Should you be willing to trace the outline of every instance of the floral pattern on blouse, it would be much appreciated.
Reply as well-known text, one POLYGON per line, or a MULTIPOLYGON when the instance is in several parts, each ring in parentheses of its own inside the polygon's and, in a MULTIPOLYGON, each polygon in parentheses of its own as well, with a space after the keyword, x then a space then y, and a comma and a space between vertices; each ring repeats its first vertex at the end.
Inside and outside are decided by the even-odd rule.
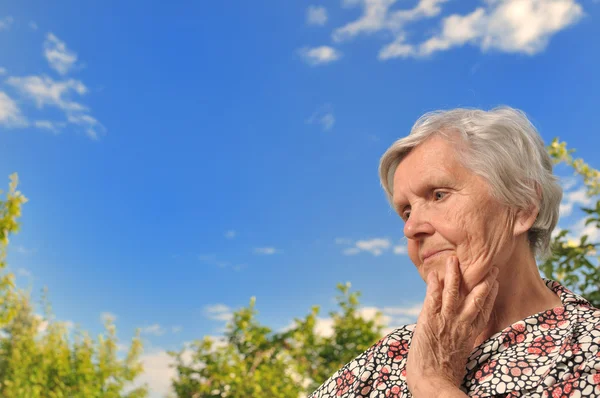
MULTIPOLYGON (((460 388, 470 397, 538 397, 542 398, 583 397, 600 397, 600 310, 593 307, 582 297, 573 293, 556 281, 544 279, 546 285, 560 297, 563 306, 544 311, 527 317, 496 333, 472 351, 467 361, 465 377, 460 388)), ((405 365, 415 323, 396 329, 339 370, 307 398, 400 398, 412 396, 406 384, 405 365)))

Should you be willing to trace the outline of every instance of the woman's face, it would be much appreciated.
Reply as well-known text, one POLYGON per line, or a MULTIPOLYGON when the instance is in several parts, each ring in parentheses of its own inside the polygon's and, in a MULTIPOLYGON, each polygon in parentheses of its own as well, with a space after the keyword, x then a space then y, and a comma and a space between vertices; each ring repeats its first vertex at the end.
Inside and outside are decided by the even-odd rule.
POLYGON ((464 281, 463 288, 469 291, 483 279, 492 266, 499 266, 501 270, 503 265, 509 258, 514 247, 513 222, 508 207, 502 205, 490 195, 486 181, 461 165, 457 158, 456 144, 451 143, 442 137, 435 135, 414 149, 401 161, 394 174, 393 199, 396 210, 404 220, 404 233, 408 240, 408 254, 423 279, 433 270, 437 270, 440 277, 443 281, 446 261, 449 256, 454 255, 458 258, 464 281))

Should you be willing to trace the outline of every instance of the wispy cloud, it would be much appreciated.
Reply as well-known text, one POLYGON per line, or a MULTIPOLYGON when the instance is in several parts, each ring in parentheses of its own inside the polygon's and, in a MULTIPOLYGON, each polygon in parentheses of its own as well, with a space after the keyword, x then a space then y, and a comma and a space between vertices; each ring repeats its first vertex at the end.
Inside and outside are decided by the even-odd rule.
POLYGON ((113 322, 116 321, 117 317, 116 315, 110 312, 102 312, 100 316, 100 318, 103 323, 109 321, 113 322))
POLYGON ((33 248, 28 248, 22 245, 19 245, 15 247, 16 252, 23 255, 31 255, 36 253, 37 251, 37 249, 33 248))
POLYGON ((306 23, 310 25, 317 25, 322 26, 327 22, 328 18, 327 11, 325 7, 321 6, 309 6, 307 9, 306 19, 306 23))
POLYGON ((225 232, 224 236, 229 239, 231 239, 235 238, 237 234, 235 230, 229 230, 225 232))
POLYGON ((397 0, 343 0, 346 7, 362 6, 362 15, 356 20, 334 30, 332 35, 335 42, 341 42, 349 40, 357 36, 383 32, 395 38, 379 50, 379 59, 384 60, 400 57, 422 57, 468 44, 479 47, 481 51, 496 50, 501 52, 534 54, 544 50, 553 35, 579 21, 584 14, 582 7, 576 0, 491 0, 465 14, 452 14, 443 17, 436 33, 419 43, 409 42, 406 37, 415 37, 413 33, 408 31, 410 24, 420 20, 439 16, 442 11, 442 5, 449 0, 420 0, 414 8, 392 9, 397 0))
POLYGON ((407 254, 407 246, 405 245, 395 245, 393 249, 394 254, 402 255, 403 254, 407 254))
POLYGON ((9 128, 19 127, 23 127, 28 124, 20 109, 14 100, 8 96, 5 92, 0 92, 0 125, 9 128))
POLYGON ((222 304, 216 304, 214 305, 209 305, 204 307, 204 312, 209 319, 228 322, 233 318, 233 312, 229 306, 222 304))
POLYGON ((337 244, 349 245, 352 244, 352 240, 348 238, 335 238, 334 242, 337 244))
POLYGON ((140 328, 140 333, 143 334, 149 335, 160 336, 164 334, 165 332, 162 327, 158 324, 154 324, 140 328))
POLYGON ((427 55, 469 43, 477 46, 483 51, 492 49, 512 53, 523 53, 531 55, 544 50, 551 36, 578 21, 583 15, 583 8, 575 0, 539 0, 535 1, 507 0, 501 2, 497 1, 489 2, 490 6, 486 9, 480 7, 466 15, 452 14, 443 20, 441 33, 420 44, 415 50, 415 55, 427 55))
POLYGON ((578 189, 573 191, 567 192, 563 195, 563 199, 560 205, 559 211, 560 217, 564 217, 568 216, 572 213, 574 205, 577 204, 583 207, 587 207, 593 204, 595 201, 587 195, 587 190, 585 186, 583 186, 578 189))
POLYGON ((65 43, 59 39, 52 33, 48 33, 44 45, 44 54, 51 68, 52 68, 62 75, 66 75, 74 65, 77 60, 77 55, 75 52, 68 50, 65 43))
POLYGON ((355 242, 355 246, 362 251, 369 252, 375 256, 378 256, 382 254, 384 250, 386 250, 391 246, 391 242, 387 239, 381 238, 377 238, 373 239, 367 240, 362 240, 355 242))
POLYGON ((38 26, 34 21, 30 21, 29 23, 29 27, 33 30, 34 30, 34 31, 38 29, 38 26))
POLYGON ((217 259, 216 255, 212 254, 208 255, 199 255, 198 258, 203 263, 211 265, 215 265, 221 268, 224 268, 230 265, 230 263, 226 261, 222 261, 217 259))
POLYGON ((31 277, 32 275, 32 273, 28 270, 24 268, 17 268, 15 272, 18 274, 16 275, 18 275, 26 277, 31 277))
POLYGON ((389 10, 396 0, 344 0, 343 4, 347 7, 361 6, 363 10, 362 15, 358 19, 343 26, 337 29, 333 33, 333 39, 337 42, 348 40, 360 34, 370 34, 382 31, 387 31, 398 34, 402 32, 405 25, 411 22, 426 18, 434 17, 440 14, 441 10, 440 5, 448 0, 420 0, 416 6, 410 9, 394 10, 389 10))
POLYGON ((181 332, 183 328, 181 327, 183 326, 172 326, 171 331, 171 332, 175 334, 181 332))
MULTIPOLYGON (((90 109, 80 102, 79 98, 87 94, 89 90, 82 81, 75 79, 61 79, 57 80, 45 75, 31 75, 27 76, 9 76, 6 80, 7 85, 13 89, 19 96, 19 106, 23 103, 31 103, 40 111, 46 108, 54 108, 59 110, 65 115, 65 121, 38 120, 30 124, 27 119, 37 119, 36 115, 22 114, 20 108, 16 104, 6 93, 2 93, 0 108, 0 123, 14 127, 25 127, 29 126, 50 131, 56 133, 68 125, 76 126, 92 139, 98 139, 100 134, 106 131, 105 127, 92 115, 90 109)), ((44 43, 44 54, 51 67, 62 75, 68 73, 77 61, 77 55, 66 47, 65 43, 49 32, 44 43)))
POLYGON ((306 121, 307 124, 312 124, 319 125, 323 131, 330 131, 334 127, 336 119, 335 118, 331 104, 327 104, 322 106, 313 113, 306 121))
POLYGON ((0 31, 7 30, 9 30, 11 27, 13 22, 13 18, 11 16, 7 16, 1 19, 0 20, 0 31))
POLYGON ((259 247, 254 249, 254 253, 257 254, 268 255, 272 255, 277 253, 280 252, 280 251, 273 247, 259 247))
POLYGON ((0 75, 5 75, 7 72, 6 68, 2 67, 0 67, 0 75))
POLYGON ((306 47, 299 50, 299 54, 308 65, 313 66, 318 66, 327 64, 331 63, 340 59, 342 55, 341 52, 332 47, 328 46, 321 46, 312 48, 306 47))
POLYGON ((587 235, 588 237, 587 241, 594 243, 600 243, 600 229, 593 223, 586 225, 585 224, 587 217, 588 216, 584 216, 567 229, 569 230, 569 234, 567 235, 567 239, 572 240, 579 242, 579 240, 582 236, 587 235))
POLYGON ((93 139, 97 139, 100 131, 101 133, 106 129, 93 117, 88 113, 89 109, 82 104, 72 99, 73 96, 80 96, 85 95, 88 91, 87 87, 79 80, 71 79, 60 81, 56 81, 47 76, 26 76, 24 77, 9 77, 6 82, 13 87, 20 93, 23 98, 30 100, 34 103, 37 108, 42 109, 46 107, 54 107, 62 110, 65 114, 67 119, 67 123, 74 124, 82 127, 88 136, 93 139))
POLYGON ((52 106, 68 112, 80 112, 87 111, 87 107, 71 99, 72 95, 84 95, 88 91, 85 85, 80 81, 72 79, 61 81, 55 81, 51 78, 46 76, 26 76, 24 77, 9 77, 6 82, 12 86, 25 97, 32 100, 38 108, 43 108, 46 106, 52 106))
POLYGON ((68 124, 64 122, 60 122, 45 120, 38 120, 33 122, 33 125, 37 128, 44 130, 48 130, 52 132, 57 134, 58 133, 68 124))
POLYGON ((399 244, 393 245, 390 239, 386 238, 374 238, 354 241, 347 238, 335 238, 335 244, 348 246, 341 251, 345 255, 355 255, 365 251, 375 256, 379 256, 392 248, 393 253, 399 255, 403 255, 407 253, 407 248, 405 244, 399 244))

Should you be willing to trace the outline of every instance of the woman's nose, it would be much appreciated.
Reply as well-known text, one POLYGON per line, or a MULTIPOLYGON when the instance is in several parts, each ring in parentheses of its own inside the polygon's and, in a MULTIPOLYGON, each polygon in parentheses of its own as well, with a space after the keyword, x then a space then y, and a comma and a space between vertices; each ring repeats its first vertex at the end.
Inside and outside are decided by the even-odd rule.
POLYGON ((434 229, 424 211, 417 211, 413 208, 411 211, 410 215, 404 226, 404 235, 409 239, 418 239, 422 235, 431 235, 434 233, 434 229))

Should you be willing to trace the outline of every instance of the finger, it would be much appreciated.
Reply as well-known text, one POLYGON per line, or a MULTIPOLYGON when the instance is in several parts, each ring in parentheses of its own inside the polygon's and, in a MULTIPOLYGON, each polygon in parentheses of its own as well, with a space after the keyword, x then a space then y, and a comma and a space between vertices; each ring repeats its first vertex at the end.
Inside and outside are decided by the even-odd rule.
POLYGON ((495 280, 492 288, 486 299, 480 314, 479 318, 476 319, 474 323, 479 327, 487 324, 490 318, 497 295, 499 291, 499 284, 498 280, 495 280))
POLYGON ((461 311, 460 319, 472 325, 475 321, 484 310, 485 303, 488 296, 494 287, 494 283, 498 274, 498 269, 494 266, 484 280, 474 287, 472 291, 469 293, 464 302, 463 311, 461 311))
POLYGON ((447 260, 442 299, 442 312, 449 315, 454 314, 459 304, 460 295, 459 292, 461 280, 461 276, 459 271, 456 257, 450 256, 447 260))
POLYGON ((441 309, 442 295, 442 291, 437 271, 433 271, 429 273, 427 280, 427 287, 426 296, 424 304, 424 309, 425 314, 434 314, 439 313, 441 309))

